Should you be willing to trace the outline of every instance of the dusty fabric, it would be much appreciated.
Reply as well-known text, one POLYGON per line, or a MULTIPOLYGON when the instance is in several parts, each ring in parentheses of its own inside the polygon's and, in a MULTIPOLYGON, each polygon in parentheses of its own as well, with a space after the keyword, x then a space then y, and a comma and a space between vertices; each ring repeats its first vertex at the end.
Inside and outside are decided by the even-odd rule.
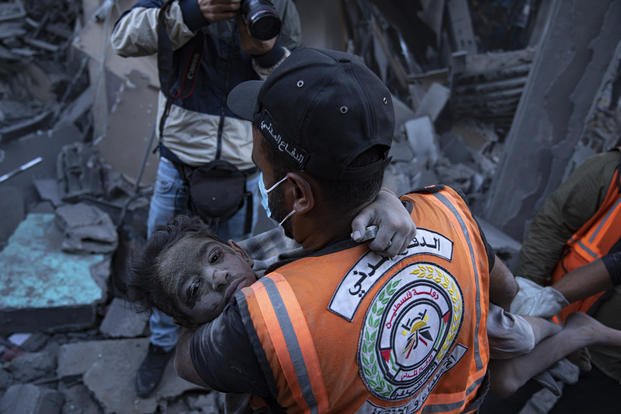
POLYGON ((523 317, 508 312, 496 305, 490 303, 489 311, 487 321, 487 330, 489 342, 491 359, 508 359, 531 352, 535 345, 535 338, 533 330, 530 324, 523 317))
POLYGON ((577 382, 579 375, 579 369, 574 365, 565 359, 562 359, 550 368, 534 378, 543 388, 537 392, 529 399, 520 412, 520 414, 544 414, 549 412, 554 406, 561 396, 565 384, 573 384, 577 382))

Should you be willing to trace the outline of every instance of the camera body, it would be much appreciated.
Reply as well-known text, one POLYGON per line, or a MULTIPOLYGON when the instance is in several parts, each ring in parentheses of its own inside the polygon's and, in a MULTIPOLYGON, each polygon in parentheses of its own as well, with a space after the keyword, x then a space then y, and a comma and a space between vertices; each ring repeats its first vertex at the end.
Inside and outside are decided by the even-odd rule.
POLYGON ((277 36, 280 32, 282 23, 278 14, 274 6, 270 0, 241 0, 241 12, 243 17, 249 28, 251 35, 255 38, 261 40, 268 40, 277 36))

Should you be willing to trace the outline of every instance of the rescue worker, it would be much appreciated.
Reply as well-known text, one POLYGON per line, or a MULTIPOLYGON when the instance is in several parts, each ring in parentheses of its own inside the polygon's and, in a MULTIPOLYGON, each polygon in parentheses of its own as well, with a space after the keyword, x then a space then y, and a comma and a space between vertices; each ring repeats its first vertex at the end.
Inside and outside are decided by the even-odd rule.
POLYGON ((393 258, 384 258, 348 240, 350 218, 377 196, 395 124, 390 92, 359 58, 342 52, 298 48, 264 81, 242 83, 229 94, 229 107, 241 117, 253 120, 253 158, 263 175, 267 206, 272 218, 280 222, 286 234, 304 246, 302 255, 274 266, 265 277, 234 295, 235 300, 216 319, 181 339, 177 349, 176 366, 180 376, 225 392, 245 392, 260 396, 270 405, 289 412, 378 412, 391 409, 414 413, 424 408, 438 412, 460 412, 476 410, 486 393, 489 352, 486 330, 490 273, 495 268, 495 258, 461 196, 447 186, 430 187, 401 197, 408 205, 417 205, 410 215, 419 226, 415 237, 405 251, 393 258))
MULTIPOLYGON (((563 282, 565 274, 606 255, 612 256, 621 250, 621 153, 618 148, 611 151, 596 155, 579 166, 559 188, 549 196, 540 212, 536 215, 525 236, 520 259, 519 273, 544 286, 563 282)), ((587 412, 593 408, 588 401, 598 401, 602 408, 609 407, 610 412, 618 412, 618 394, 612 390, 621 391, 621 353, 619 349, 603 346, 588 347, 590 358, 583 366, 593 365, 590 373, 582 375, 577 385, 567 387, 553 412, 565 412, 570 409, 587 412)), ((594 284, 579 287, 583 292, 587 289, 596 294, 586 300, 578 301, 559 314, 561 320, 566 318, 569 313, 579 310, 588 312, 605 325, 621 330, 621 291, 619 287, 609 288, 621 283, 621 275, 612 273, 610 282, 603 281, 606 292, 602 292, 603 288, 594 284)), ((555 314, 564 304, 548 296, 540 302, 555 305, 555 314)))

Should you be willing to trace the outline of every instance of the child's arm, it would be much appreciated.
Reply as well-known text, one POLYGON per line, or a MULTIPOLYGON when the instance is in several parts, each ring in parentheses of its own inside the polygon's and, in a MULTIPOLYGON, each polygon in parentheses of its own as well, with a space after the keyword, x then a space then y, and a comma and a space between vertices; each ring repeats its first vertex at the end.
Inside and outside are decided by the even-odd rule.
POLYGON ((190 347, 192 336, 194 332, 187 329, 183 329, 176 347, 175 358, 174 364, 178 376, 188 381, 204 387, 208 387, 200 377, 193 364, 190 352, 190 347))

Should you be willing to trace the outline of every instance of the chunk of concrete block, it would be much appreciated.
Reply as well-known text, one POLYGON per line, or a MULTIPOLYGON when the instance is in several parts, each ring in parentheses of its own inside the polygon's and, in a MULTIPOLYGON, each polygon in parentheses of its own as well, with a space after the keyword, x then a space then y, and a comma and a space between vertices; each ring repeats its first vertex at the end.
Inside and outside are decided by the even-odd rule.
POLYGON ((134 413, 155 412, 159 399, 171 399, 191 390, 198 390, 202 388, 178 378, 174 370, 173 364, 169 364, 160 385, 152 397, 145 399, 137 398, 134 383, 135 373, 146 354, 149 341, 147 337, 140 339, 110 340, 102 341, 82 342, 63 345, 59 352, 58 368, 57 373, 60 378, 83 375, 83 382, 108 414, 113 412, 134 413))
POLYGON ((392 96, 393 107, 395 114, 395 132, 401 132, 403 128, 404 123, 411 119, 415 117, 414 111, 405 103, 395 96, 392 96))
POLYGON ((420 161, 424 165, 432 165, 436 163, 439 155, 439 150, 436 141, 434 128, 430 118, 426 116, 418 118, 412 119, 405 123, 406 136, 413 154, 416 159, 420 161))
POLYGON ((0 391, 7 389, 11 384, 13 380, 13 378, 11 374, 0 366, 0 391))
POLYGON ((414 156, 411 149, 408 141, 404 139, 402 140, 393 140, 393 142, 388 155, 391 159, 391 161, 395 162, 402 161, 406 162, 411 161, 414 156))
POLYGON ((54 214, 29 214, 16 230, 9 240, 7 247, 0 254, 0 284, 0 333, 47 331, 63 329, 78 329, 90 326, 95 322, 95 307, 105 294, 102 289, 91 276, 90 266, 103 260, 103 255, 75 255, 62 252, 60 248, 63 236, 54 223, 54 214))
POLYGON ((144 332, 149 315, 145 312, 139 313, 135 310, 129 302, 119 298, 114 298, 109 307, 105 317, 100 327, 100 332, 108 337, 117 338, 128 338, 140 336, 144 332))
POLYGON ((56 222, 66 234, 62 244, 62 250, 71 253, 112 253, 116 248, 118 239, 116 229, 108 214, 96 207, 83 203, 69 205, 64 205, 56 210, 56 222))
POLYGON ((45 200, 50 202, 56 207, 61 205, 62 201, 60 193, 58 187, 58 183, 56 179, 48 178, 43 179, 35 179, 34 182, 35 187, 41 200, 45 200))
POLYGON ((441 84, 433 83, 423 98, 415 113, 416 118, 427 116, 434 122, 435 122, 445 106, 450 96, 450 90, 441 84))
POLYGON ((22 383, 34 381, 49 374, 53 373, 56 367, 56 356, 53 352, 41 351, 43 352, 29 353, 23 353, 18 356, 9 363, 7 368, 12 374, 15 380, 22 383))
POLYGON ((99 414, 101 410, 98 404, 92 398, 88 390, 84 385, 79 384, 62 390, 65 399, 65 403, 63 407, 62 414, 99 414))
POLYGON ((8 389, 0 402, 0 414, 59 414, 62 409, 64 401, 63 394, 57 391, 40 387, 30 384, 17 384, 12 386, 8 389))

